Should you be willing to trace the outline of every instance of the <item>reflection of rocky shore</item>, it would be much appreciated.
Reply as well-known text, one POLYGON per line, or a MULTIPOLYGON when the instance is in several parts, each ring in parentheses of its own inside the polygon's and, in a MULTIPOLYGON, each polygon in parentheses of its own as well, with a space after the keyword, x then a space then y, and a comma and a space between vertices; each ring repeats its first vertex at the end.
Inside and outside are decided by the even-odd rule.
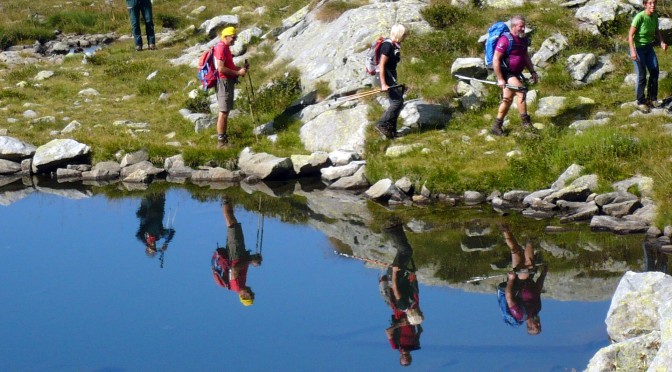
MULTIPOLYGON (((296 193, 306 197, 308 207, 317 215, 326 217, 319 220, 311 219, 308 223, 326 234, 334 244, 336 249, 349 249, 348 254, 376 261, 391 262, 397 250, 384 241, 382 234, 373 231, 368 227, 373 218, 361 197, 328 190, 307 192, 297 191, 296 193)), ((622 273, 629 269, 628 263, 620 260, 605 260, 590 269, 600 273, 600 277, 592 277, 579 267, 562 271, 551 271, 546 280, 544 297, 558 300, 587 301, 604 301, 610 299, 622 273)), ((417 274, 421 282, 427 285, 447 286, 473 292, 491 293, 494 286, 501 278, 493 278, 478 285, 457 282, 436 277, 438 266, 432 262, 424 265, 417 262, 419 267, 417 274)), ((551 241, 544 241, 539 250, 551 256, 564 249, 551 241)), ((470 235, 474 236, 473 229, 467 222, 464 235, 465 240, 470 235)), ((490 243, 495 241, 490 230, 480 237, 488 237, 482 241, 490 243)), ((587 250, 586 245, 596 250, 595 243, 588 242, 580 249, 587 250)), ((499 272, 504 276, 506 271, 495 271, 494 275, 499 272)), ((574 253, 570 255, 570 259, 578 255, 574 253)))
MULTIPOLYGON (((482 212, 479 221, 464 217, 454 218, 441 223, 416 218, 406 225, 407 234, 418 254, 418 276, 421 282, 427 285, 448 286, 472 292, 490 293, 505 272, 505 267, 499 267, 498 261, 505 249, 495 230, 489 227, 499 215, 482 212), (463 283, 469 278, 478 275, 496 276, 475 284, 463 283), (435 245, 431 240, 451 235, 451 239, 435 245)), ((639 244, 622 243, 636 241, 638 237, 618 237, 618 241, 607 243, 591 240, 590 236, 613 236, 608 234, 579 233, 574 236, 567 232, 563 234, 550 234, 540 239, 538 251, 554 263, 546 281, 544 297, 561 300, 603 301, 610 298, 622 273, 630 269, 641 267, 642 254, 639 244)), ((293 183, 241 183, 241 189, 248 194, 259 192, 278 199, 293 195, 305 198, 306 208, 295 213, 305 214, 303 221, 321 231, 328 237, 336 251, 380 262, 392 262, 397 250, 373 227, 385 222, 375 220, 385 217, 375 216, 363 195, 330 189, 320 182, 303 180, 293 183)), ((60 183, 51 179, 23 177, 0 188, 0 205, 8 205, 34 192, 44 192, 74 199, 91 196, 94 186, 76 182, 60 183)), ((233 183, 212 182, 201 185, 211 189, 235 187, 233 183)), ((134 190, 133 183, 112 181, 121 190, 134 190)), ((544 222, 530 221, 527 225, 544 222)))

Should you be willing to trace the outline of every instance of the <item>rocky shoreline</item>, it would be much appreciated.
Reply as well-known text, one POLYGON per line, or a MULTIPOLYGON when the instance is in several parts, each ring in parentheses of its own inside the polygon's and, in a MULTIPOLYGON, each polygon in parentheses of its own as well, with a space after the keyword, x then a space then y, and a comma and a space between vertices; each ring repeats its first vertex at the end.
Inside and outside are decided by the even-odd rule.
POLYGON ((38 147, 9 136, 0 136, 0 186, 9 184, 20 177, 34 175, 47 175, 61 182, 76 181, 104 181, 117 180, 132 184, 147 184, 156 179, 165 179, 171 182, 210 182, 255 183, 261 181, 285 180, 317 176, 331 190, 350 190, 386 205, 425 205, 431 203, 442 203, 449 206, 490 204, 495 211, 503 214, 517 212, 531 218, 544 219, 558 218, 561 223, 588 222, 593 231, 608 231, 618 234, 631 234, 646 233, 649 238, 655 238, 663 245, 669 245, 672 234, 671 225, 660 229, 653 225, 657 209, 652 197, 653 182, 650 177, 638 176, 613 183, 611 192, 597 193, 598 177, 593 174, 583 175, 583 166, 572 164, 549 188, 531 191, 523 190, 493 191, 487 194, 477 191, 466 191, 461 196, 433 192, 424 185, 416 184, 406 177, 397 180, 383 179, 371 185, 366 176, 366 161, 361 159, 357 153, 347 151, 319 152, 282 158, 266 153, 256 153, 248 148, 243 149, 230 169, 204 166, 194 169, 186 166, 180 154, 166 158, 162 168, 149 162, 149 153, 144 150, 126 154, 120 151, 117 155, 117 161, 105 161, 90 165, 90 147, 71 139, 56 139, 38 147))

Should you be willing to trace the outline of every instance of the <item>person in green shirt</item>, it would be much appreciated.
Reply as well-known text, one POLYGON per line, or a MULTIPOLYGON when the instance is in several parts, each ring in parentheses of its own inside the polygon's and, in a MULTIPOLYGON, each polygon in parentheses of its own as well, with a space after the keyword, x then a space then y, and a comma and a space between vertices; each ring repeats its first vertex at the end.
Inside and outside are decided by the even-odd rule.
POLYGON ((658 24, 658 15, 656 12, 656 0, 643 0, 644 11, 638 13, 633 19, 628 36, 630 56, 633 61, 637 75, 636 96, 638 107, 642 112, 647 113, 650 111, 650 106, 659 107, 660 104, 657 99, 659 68, 657 57, 653 47, 657 37, 660 42, 661 47, 665 52, 667 49, 667 45, 663 39, 658 24), (649 76, 647 85, 647 69, 649 76), (645 88, 647 92, 645 96, 645 88))

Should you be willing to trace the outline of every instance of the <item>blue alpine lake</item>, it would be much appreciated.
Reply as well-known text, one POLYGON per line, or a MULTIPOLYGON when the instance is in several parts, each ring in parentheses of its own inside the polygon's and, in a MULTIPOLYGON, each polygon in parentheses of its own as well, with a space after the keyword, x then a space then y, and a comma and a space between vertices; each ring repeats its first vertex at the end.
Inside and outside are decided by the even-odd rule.
POLYGON ((224 188, 153 184, 146 190, 133 190, 116 184, 98 187, 41 186, 0 188, 0 330, 0 371, 380 371, 400 368, 400 352, 392 347, 386 333, 394 310, 382 298, 379 281, 396 255, 382 232, 391 220, 399 219, 413 253, 418 283, 417 299, 424 315, 418 349, 412 351, 411 369, 426 371, 560 371, 584 369, 594 353, 609 343, 604 322, 613 292, 623 271, 644 271, 643 235, 625 236, 590 232, 585 223, 565 226, 566 232, 552 233, 545 226, 559 223, 526 219, 515 213, 503 217, 484 208, 387 208, 353 196, 293 184, 274 189, 265 186, 224 188), (505 277, 511 256, 499 230, 504 220, 520 243, 533 240, 537 254, 549 267, 541 298, 541 334, 529 336, 524 325, 516 328, 504 323, 495 288, 505 277), (255 294, 251 304, 242 300, 236 290, 220 285, 213 274, 212 257, 218 247, 227 247, 227 228, 221 201, 228 203, 242 230, 246 250, 261 257, 261 265, 244 264, 246 287, 255 294))

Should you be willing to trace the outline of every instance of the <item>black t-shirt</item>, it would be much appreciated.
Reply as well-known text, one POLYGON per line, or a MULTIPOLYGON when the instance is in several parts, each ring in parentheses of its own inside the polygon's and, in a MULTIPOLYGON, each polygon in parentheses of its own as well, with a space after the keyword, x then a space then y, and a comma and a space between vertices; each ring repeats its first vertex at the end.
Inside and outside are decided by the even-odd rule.
POLYGON ((397 76, 397 70, 396 72, 397 64, 401 62, 400 48, 398 44, 389 41, 389 39, 382 43, 379 50, 381 56, 384 55, 388 57, 388 59, 385 65, 386 78, 386 82, 389 86, 395 84, 397 76))

